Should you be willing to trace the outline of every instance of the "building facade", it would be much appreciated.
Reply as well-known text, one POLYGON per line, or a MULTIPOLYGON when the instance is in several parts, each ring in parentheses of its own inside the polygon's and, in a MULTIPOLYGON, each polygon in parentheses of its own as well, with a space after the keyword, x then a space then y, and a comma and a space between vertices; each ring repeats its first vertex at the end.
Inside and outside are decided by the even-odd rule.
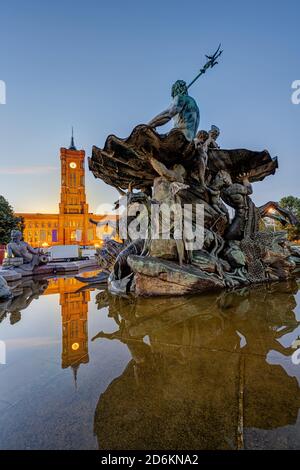
MULTIPOLYGON (((23 217, 24 223, 24 240, 35 247, 44 247, 56 245, 63 245, 76 244, 82 246, 98 246, 105 235, 109 235, 112 231, 112 226, 103 223, 104 219, 103 216, 90 213, 86 199, 85 182, 85 150, 76 150, 72 134, 70 148, 60 148, 61 180, 61 187, 59 209, 58 214, 24 213, 18 213, 17 215, 23 217), (98 226, 90 220, 100 223, 98 226)), ((108 218, 112 221, 115 217, 111 216, 108 218)), ((109 220, 105 215, 105 222, 109 220)))

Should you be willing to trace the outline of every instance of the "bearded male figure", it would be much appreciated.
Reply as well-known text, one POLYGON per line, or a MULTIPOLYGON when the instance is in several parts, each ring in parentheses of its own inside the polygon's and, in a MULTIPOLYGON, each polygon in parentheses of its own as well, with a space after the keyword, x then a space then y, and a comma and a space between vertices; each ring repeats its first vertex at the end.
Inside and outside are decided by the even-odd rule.
POLYGON ((153 128, 161 126, 169 122, 173 117, 174 127, 180 129, 184 134, 187 140, 191 142, 195 138, 199 124, 200 118, 200 113, 196 102, 192 97, 188 95, 188 88, 186 82, 182 80, 178 80, 173 84, 171 93, 173 100, 169 108, 159 114, 147 124, 153 128))
POLYGON ((47 257, 41 250, 31 247, 27 242, 23 241, 22 233, 18 230, 11 230, 11 240, 7 246, 8 257, 11 258, 15 257, 23 259, 23 264, 18 268, 20 269, 28 271, 41 264, 45 264, 49 261, 47 257))

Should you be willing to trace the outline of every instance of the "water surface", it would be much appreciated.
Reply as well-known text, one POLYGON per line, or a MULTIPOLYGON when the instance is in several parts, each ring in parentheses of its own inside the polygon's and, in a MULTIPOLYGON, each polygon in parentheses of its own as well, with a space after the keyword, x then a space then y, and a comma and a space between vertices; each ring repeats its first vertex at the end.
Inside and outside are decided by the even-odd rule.
POLYGON ((12 303, 0 304, 0 339, 6 343, 6 365, 0 365, 0 449, 277 449, 300 449, 299 389, 300 367, 295 360, 295 352, 300 345, 300 316, 298 286, 296 281, 195 297, 146 299, 116 298, 101 290, 82 289, 82 284, 72 278, 60 278, 47 281, 28 281, 18 287, 18 295, 12 303))

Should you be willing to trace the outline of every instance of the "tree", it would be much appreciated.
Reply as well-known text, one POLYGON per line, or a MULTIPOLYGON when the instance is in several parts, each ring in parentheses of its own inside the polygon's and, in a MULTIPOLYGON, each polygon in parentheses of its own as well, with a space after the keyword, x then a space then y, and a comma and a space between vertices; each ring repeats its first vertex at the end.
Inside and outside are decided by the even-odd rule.
POLYGON ((294 226, 289 224, 283 228, 288 231, 288 237, 291 241, 300 239, 300 198, 299 198, 292 196, 288 196, 281 199, 279 205, 288 210, 294 214, 298 219, 299 223, 294 226))
POLYGON ((280 201, 280 205, 285 208, 287 209, 300 219, 300 198, 299 198, 292 196, 286 196, 288 197, 283 197, 280 201))
POLYGON ((17 229, 23 231, 23 218, 15 216, 13 209, 6 199, 0 195, 0 244, 7 244, 10 240, 10 236, 11 230, 17 229))

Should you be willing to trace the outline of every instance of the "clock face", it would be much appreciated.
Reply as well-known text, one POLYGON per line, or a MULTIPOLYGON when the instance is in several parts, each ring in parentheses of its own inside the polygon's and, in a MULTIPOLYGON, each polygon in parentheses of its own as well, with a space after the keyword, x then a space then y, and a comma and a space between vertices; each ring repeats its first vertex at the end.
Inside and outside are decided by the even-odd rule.
POLYGON ((70 168, 75 169, 76 169, 77 166, 75 162, 71 162, 70 164, 70 168))

